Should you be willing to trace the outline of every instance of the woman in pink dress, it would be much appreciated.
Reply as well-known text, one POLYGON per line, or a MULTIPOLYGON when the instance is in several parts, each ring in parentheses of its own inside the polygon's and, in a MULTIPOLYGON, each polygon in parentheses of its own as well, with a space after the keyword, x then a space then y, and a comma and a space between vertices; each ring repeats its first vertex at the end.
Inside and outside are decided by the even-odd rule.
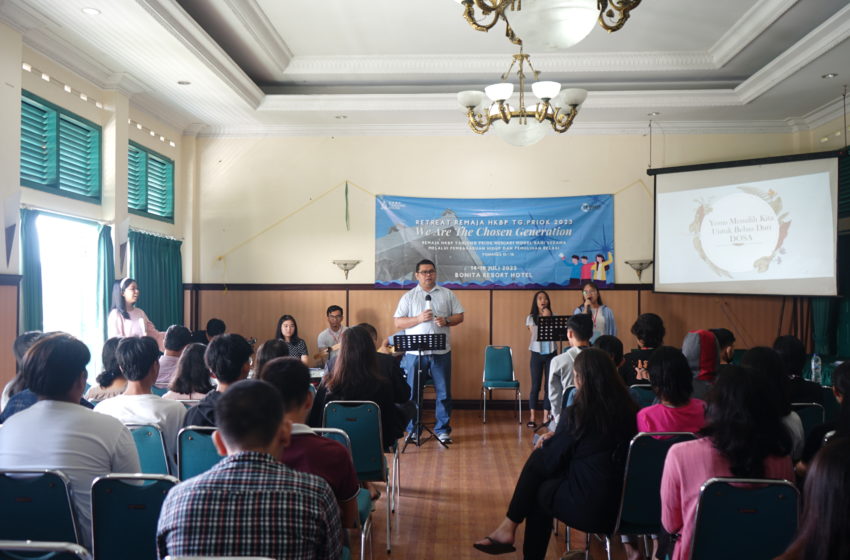
POLYGON ((790 456, 791 438, 782 421, 782 412, 776 399, 765 398, 764 389, 770 382, 767 375, 754 369, 736 366, 726 366, 720 370, 708 398, 707 421, 699 439, 674 445, 667 454, 661 483, 662 524, 668 533, 682 535, 675 543, 672 560, 685 560, 689 558, 694 531, 695 518, 701 485, 712 477, 765 478, 795 480, 790 456))

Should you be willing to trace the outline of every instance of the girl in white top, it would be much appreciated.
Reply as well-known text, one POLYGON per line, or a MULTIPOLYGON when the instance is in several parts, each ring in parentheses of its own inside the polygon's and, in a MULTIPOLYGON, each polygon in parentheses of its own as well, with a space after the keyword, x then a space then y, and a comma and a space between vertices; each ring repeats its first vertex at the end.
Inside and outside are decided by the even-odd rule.
POLYGON ((158 331, 155 326, 149 319, 143 310, 136 307, 140 292, 137 283, 133 278, 128 277, 116 282, 113 287, 112 302, 112 308, 107 319, 108 329, 108 337, 136 337, 149 336, 155 339, 162 349, 164 334, 158 331))
POLYGON ((550 405, 547 394, 549 365, 555 354, 554 342, 548 341, 538 341, 538 318, 542 316, 552 316, 549 295, 544 291, 537 291, 533 297, 530 314, 526 318, 526 326, 530 332, 530 342, 529 349, 531 353, 530 362, 530 369, 531 387, 529 395, 529 405, 530 417, 527 426, 533 429, 537 429, 536 416, 536 411, 540 405, 539 400, 539 393, 542 384, 544 396, 542 405, 543 411, 543 425, 548 424, 550 405))

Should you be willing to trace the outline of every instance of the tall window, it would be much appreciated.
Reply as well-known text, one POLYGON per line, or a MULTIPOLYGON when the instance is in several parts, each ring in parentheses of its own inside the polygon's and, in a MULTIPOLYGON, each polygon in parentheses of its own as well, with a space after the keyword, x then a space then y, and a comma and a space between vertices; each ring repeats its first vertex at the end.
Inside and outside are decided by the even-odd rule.
POLYGON ((101 127, 62 108, 54 105, 24 90, 21 108, 21 150, 20 157, 21 185, 91 202, 100 203, 101 193, 101 127))
POLYGON ((98 317, 97 269, 98 228, 96 223, 81 220, 69 219, 43 213, 35 219, 40 247, 42 273, 43 331, 64 331, 82 340, 93 354, 88 367, 89 383, 94 384, 94 379, 101 369, 100 357, 103 341, 103 317, 98 317))
POLYGON ((128 150, 128 206, 131 213, 154 218, 173 223, 174 211, 174 161, 131 141, 128 150))

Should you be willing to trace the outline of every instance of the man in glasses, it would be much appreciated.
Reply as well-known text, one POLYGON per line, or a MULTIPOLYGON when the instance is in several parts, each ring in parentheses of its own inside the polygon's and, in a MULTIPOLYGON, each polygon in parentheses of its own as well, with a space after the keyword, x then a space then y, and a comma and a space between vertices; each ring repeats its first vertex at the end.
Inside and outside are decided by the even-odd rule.
POLYGON ((329 326, 318 335, 317 340, 317 347, 319 351, 316 357, 323 365, 327 363, 338 354, 340 339, 341 335, 347 328, 343 323, 344 312, 342 308, 337 305, 332 305, 327 308, 326 315, 329 326))
MULTIPOLYGON (((395 329, 403 329, 407 335, 445 333, 447 347, 443 350, 423 351, 421 359, 422 372, 424 376, 420 384, 430 376, 433 380, 436 393, 436 423, 434 431, 442 443, 451 443, 451 433, 450 418, 452 405, 451 398, 451 361, 450 328, 462 323, 464 319, 464 309, 452 291, 437 285, 437 273, 435 264, 431 260, 425 259, 416 263, 415 274, 419 285, 403 295, 394 314, 395 329)), ((402 367, 406 370, 408 382, 411 386, 414 401, 417 397, 415 384, 418 352, 411 351, 406 353, 402 361, 402 367)))

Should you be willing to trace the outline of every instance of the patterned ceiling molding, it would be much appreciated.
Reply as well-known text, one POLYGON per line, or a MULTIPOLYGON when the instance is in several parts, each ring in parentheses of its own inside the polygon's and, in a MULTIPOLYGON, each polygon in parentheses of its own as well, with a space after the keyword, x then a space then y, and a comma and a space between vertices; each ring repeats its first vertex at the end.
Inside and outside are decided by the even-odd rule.
POLYGON ((175 2, 168 0, 136 0, 137 4, 147 11, 159 24, 191 51, 196 58, 228 85, 236 94, 253 108, 258 106, 263 96, 262 91, 209 35, 175 2))
POLYGON ((749 103, 774 87, 787 78, 850 37, 850 3, 791 47, 756 72, 735 89, 744 103, 749 103))
POLYGON ((282 76, 293 58, 293 54, 286 43, 280 36, 277 31, 268 19, 256 0, 224 0, 225 7, 229 9, 234 16, 233 24, 239 22, 244 40, 250 37, 252 43, 262 51, 264 61, 278 76, 282 76))
MULTIPOLYGON (((235 137, 303 137, 363 136, 474 136, 463 121, 447 123, 388 125, 362 125, 342 126, 330 124, 326 125, 276 125, 221 127, 208 127, 197 136, 218 138, 235 137)), ((794 131, 783 121, 713 122, 673 122, 669 123, 653 121, 653 134, 786 134, 794 131)), ((577 121, 569 130, 569 135, 645 135, 647 131, 647 121, 598 123, 581 124, 577 121)))
POLYGON ((754 5, 708 50, 708 54, 711 58, 716 68, 722 68, 731 60, 745 49, 749 44, 760 36, 786 12, 800 0, 760 0, 754 5))

